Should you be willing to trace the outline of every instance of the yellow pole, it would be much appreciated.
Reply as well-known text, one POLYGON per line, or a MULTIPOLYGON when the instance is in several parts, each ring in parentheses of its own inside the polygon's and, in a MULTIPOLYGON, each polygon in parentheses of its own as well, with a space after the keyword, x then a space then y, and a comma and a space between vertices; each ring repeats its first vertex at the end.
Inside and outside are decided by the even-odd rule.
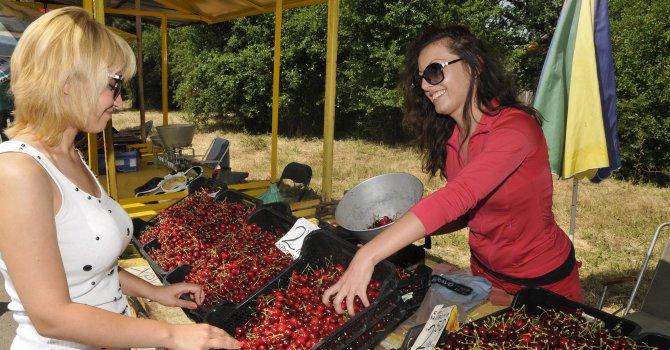
MULTIPOLYGON (((140 130, 142 142, 146 142, 147 136, 147 132, 145 124, 146 119, 145 108, 144 80, 143 73, 143 50, 142 27, 142 20, 141 16, 135 16, 135 24, 137 40, 137 79, 138 97, 140 113, 140 130)), ((141 4, 140 0, 135 0, 135 10, 141 10, 141 4)))
MULTIPOLYGON (((92 134, 90 132, 87 136, 88 146, 88 160, 89 166, 95 174, 99 174, 98 173, 99 164, 98 159, 97 134, 92 134)), ((82 6, 86 11, 93 15, 93 0, 84 0, 82 6)))
POLYGON ((272 129, 271 152, 271 181, 274 182, 278 179, 277 172, 277 167, 278 129, 279 94, 280 72, 281 42, 282 10, 282 0, 276 0, 275 19, 275 31, 274 54, 273 81, 273 94, 272 117, 272 129))
POLYGON ((162 103, 163 125, 168 125, 168 58, 167 47, 168 43, 167 36, 167 16, 163 15, 161 18, 161 51, 162 73, 162 103))
MULTIPOLYGON (((110 120, 107 124, 103 132, 104 147, 106 167, 106 177, 107 193, 113 198, 118 199, 118 191, 116 175, 115 158, 112 135, 112 121, 110 120)), ((104 15, 104 0, 85 0, 83 7, 90 12, 95 20, 104 25, 105 24, 104 15)), ((97 172, 98 168, 97 151, 97 139, 92 141, 91 138, 91 134, 89 134, 89 163, 93 171, 97 172)))
POLYGON ((339 0, 328 0, 328 7, 327 47, 324 107, 324 125, 323 166, 322 189, 322 201, 330 201, 332 198, 332 184, 333 152, 335 117, 336 75, 338 40, 339 14, 339 0))

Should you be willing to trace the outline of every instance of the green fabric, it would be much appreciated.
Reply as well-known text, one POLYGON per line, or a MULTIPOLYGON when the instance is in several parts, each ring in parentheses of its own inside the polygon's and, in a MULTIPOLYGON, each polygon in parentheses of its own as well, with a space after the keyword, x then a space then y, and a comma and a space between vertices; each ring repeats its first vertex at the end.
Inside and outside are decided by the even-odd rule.
POLYGON ((562 176, 566 127, 566 117, 568 109, 568 98, 572 68, 572 61, 574 54, 575 39, 578 21, 572 20, 578 17, 580 1, 569 1, 564 8, 560 16, 546 59, 536 93, 534 107, 545 117, 542 127, 548 146, 552 173, 562 176))
POLYGON ((265 204, 266 204, 285 201, 284 200, 282 196, 277 185, 276 184, 272 184, 269 189, 269 190, 259 195, 258 198, 265 204))

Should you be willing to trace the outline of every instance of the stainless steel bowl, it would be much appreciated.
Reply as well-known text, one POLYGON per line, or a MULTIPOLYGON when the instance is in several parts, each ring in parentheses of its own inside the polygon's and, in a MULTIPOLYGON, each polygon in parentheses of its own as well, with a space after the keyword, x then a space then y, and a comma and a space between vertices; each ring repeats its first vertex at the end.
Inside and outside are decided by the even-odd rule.
POLYGON ((358 239, 364 242, 369 241, 391 224, 375 228, 370 228, 376 220, 384 216, 388 216, 393 220, 397 219, 405 213, 423 197, 423 185, 419 179, 409 173, 388 173, 365 180, 348 191, 339 202, 335 210, 335 216, 336 224, 349 231, 358 239))
POLYGON ((169 148, 187 147, 191 146, 195 131, 195 124, 173 124, 171 125, 157 126, 156 129, 164 147, 169 148))

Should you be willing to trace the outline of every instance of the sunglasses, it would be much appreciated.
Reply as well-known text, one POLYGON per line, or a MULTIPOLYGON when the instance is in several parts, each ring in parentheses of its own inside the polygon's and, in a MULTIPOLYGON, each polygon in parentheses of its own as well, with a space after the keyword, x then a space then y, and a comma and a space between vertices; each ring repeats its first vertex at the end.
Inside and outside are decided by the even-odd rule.
POLYGON ((449 65, 453 64, 462 60, 462 57, 457 59, 442 63, 435 62, 428 65, 424 70, 423 75, 417 74, 414 84, 417 88, 421 86, 421 80, 424 79, 431 85, 436 85, 442 82, 444 79, 443 69, 449 65))
POLYGON ((114 81, 114 83, 110 83, 109 82, 108 87, 113 93, 113 99, 115 100, 118 98, 121 93, 123 80, 123 76, 122 75, 114 74, 108 74, 109 78, 114 81))

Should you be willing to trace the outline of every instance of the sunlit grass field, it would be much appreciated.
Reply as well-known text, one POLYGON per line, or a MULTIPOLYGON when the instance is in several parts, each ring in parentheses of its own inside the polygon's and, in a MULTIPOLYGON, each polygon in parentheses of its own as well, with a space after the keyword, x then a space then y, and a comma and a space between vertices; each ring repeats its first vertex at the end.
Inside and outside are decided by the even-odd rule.
MULTIPOLYGON (((601 295, 601 282, 606 278, 627 275, 636 276, 648 249, 653 234, 660 223, 670 221, 670 189, 646 185, 634 185, 621 181, 609 179, 597 185, 584 180, 579 183, 576 212, 575 241, 577 259, 583 264, 580 272, 587 304, 596 306, 601 295)), ((424 184, 425 194, 429 194, 445 184, 439 177, 431 179, 421 171, 420 155, 409 146, 392 147, 365 141, 346 140, 335 140, 332 187, 333 199, 340 199, 346 191, 367 178, 390 172, 406 172, 417 176, 424 184)), ((214 137, 223 136, 231 142, 231 166, 233 171, 246 171, 250 173, 249 179, 270 179, 270 135, 252 135, 222 130, 198 130, 192 144, 198 154, 203 154, 214 137)), ((308 164, 314 170, 310 187, 318 193, 322 186, 322 140, 317 138, 290 139, 281 136, 278 141, 278 172, 290 161, 308 164)), ((432 249, 427 252, 436 259, 447 261, 462 267, 467 267, 469 260, 466 231, 462 230, 453 234, 435 237, 432 249)), ((565 231, 569 232, 573 181, 555 179, 554 184, 554 213, 559 224, 565 231)), ((611 288, 605 301, 605 311, 613 312, 625 304, 633 288, 633 282, 611 288)), ((650 281, 655 263, 670 234, 670 229, 661 236, 657 245, 648 271, 639 293, 637 306, 646 292, 646 284, 650 281)), ((115 128, 120 129, 139 126, 139 111, 125 111, 117 114, 113 121, 115 128)), ((154 120, 155 125, 161 125, 163 115, 159 112, 147 112, 147 120, 154 120)), ((169 123, 183 123, 183 117, 177 112, 170 112, 169 123)))

